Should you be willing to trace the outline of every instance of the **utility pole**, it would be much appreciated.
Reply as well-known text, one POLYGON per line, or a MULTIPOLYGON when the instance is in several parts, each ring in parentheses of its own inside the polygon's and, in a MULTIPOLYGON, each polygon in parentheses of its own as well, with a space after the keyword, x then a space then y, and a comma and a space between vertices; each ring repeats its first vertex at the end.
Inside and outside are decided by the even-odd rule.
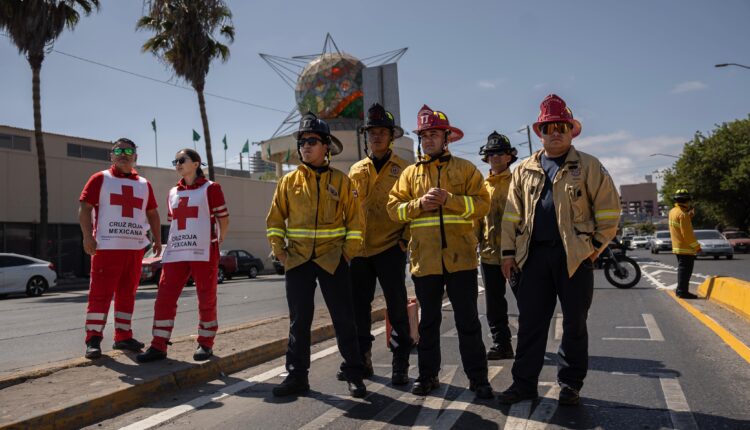
POLYGON ((528 144, 529 148, 529 156, 531 157, 533 151, 532 150, 532 146, 530 134, 530 129, 529 125, 526 125, 527 139, 528 144))

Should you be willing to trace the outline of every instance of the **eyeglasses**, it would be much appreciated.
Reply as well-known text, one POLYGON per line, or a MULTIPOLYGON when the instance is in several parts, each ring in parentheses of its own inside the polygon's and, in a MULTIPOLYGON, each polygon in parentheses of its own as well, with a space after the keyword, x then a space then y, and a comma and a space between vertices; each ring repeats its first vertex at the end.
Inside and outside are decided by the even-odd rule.
POLYGON ((114 155, 119 156, 123 154, 130 156, 134 155, 137 151, 133 148, 115 148, 111 151, 114 155))
POLYGON ((192 160, 187 157, 181 157, 181 158, 173 160, 172 163, 173 166, 177 166, 179 163, 180 165, 192 160))
POLYGON ((560 134, 564 134, 571 130, 571 125, 566 122, 552 122, 548 123, 545 123, 540 126, 540 129, 543 135, 550 135, 558 131, 560 134))
POLYGON ((322 142, 319 138, 313 137, 307 137, 309 138, 304 138, 298 139, 297 143, 298 147, 302 147, 306 144, 309 146, 314 146, 322 142))

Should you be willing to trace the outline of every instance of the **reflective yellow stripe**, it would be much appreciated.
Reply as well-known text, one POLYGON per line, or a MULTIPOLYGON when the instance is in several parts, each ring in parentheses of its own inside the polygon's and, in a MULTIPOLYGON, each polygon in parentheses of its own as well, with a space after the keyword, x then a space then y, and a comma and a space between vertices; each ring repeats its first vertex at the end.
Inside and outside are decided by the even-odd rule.
POLYGON ((681 253, 679 252, 686 253, 691 253, 696 252, 692 249, 684 248, 679 248, 673 247, 672 249, 673 253, 681 253))
POLYGON ((465 205, 466 209, 464 213, 461 215, 463 218, 467 218, 471 216, 474 212, 475 208, 474 210, 473 198, 468 196, 463 196, 464 198, 465 205))
POLYGON ((346 240, 355 239, 362 239, 362 235, 361 231, 357 230, 351 230, 346 233, 346 240))
POLYGON ((670 226, 674 227, 679 228, 680 226, 679 222, 674 221, 670 220, 669 223, 670 226))
POLYGON ((595 212, 595 220, 618 219, 620 216, 620 211, 618 210, 603 210, 595 212))
MULTIPOLYGON (((421 217, 415 220, 410 223, 411 228, 429 227, 438 226, 440 225, 440 216, 431 216, 429 217, 421 217)), ((471 221, 465 219, 460 216, 452 215, 443 215, 443 224, 466 224, 470 225, 474 223, 471 221)))
POLYGON ((691 243, 689 246, 692 248, 696 248, 700 246, 699 242, 696 241, 696 242, 691 243))
POLYGON ((412 219, 407 217, 406 211, 408 204, 408 202, 398 205, 398 216, 399 220, 404 221, 411 221, 412 219))
POLYGON ((292 238, 327 238, 344 237, 346 234, 346 229, 343 227, 339 228, 333 229, 288 229, 287 233, 287 237, 292 238))
POLYGON ((502 220, 505 221, 509 221, 515 223, 519 222, 521 219, 520 215, 515 213, 505 212, 503 215, 502 220))
POLYGON ((283 238, 287 235, 286 234, 285 230, 277 228, 268 228, 267 231, 267 237, 277 236, 283 238))

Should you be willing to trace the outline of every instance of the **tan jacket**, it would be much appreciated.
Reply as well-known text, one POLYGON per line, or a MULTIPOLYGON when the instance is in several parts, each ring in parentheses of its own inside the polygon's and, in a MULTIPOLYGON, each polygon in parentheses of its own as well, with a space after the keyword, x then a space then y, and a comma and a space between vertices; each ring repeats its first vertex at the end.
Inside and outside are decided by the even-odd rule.
POLYGON ((408 166, 391 190, 387 206, 388 213, 392 220, 409 224, 411 236, 409 244, 411 273, 416 276, 443 274, 443 267, 450 273, 477 268, 476 248, 477 240, 473 232, 473 220, 483 217, 489 209, 489 195, 483 185, 483 177, 477 168, 469 161, 452 156, 447 151, 440 159, 408 166), (419 200, 431 187, 438 187, 448 191, 449 196, 441 211, 425 211, 421 209, 419 200), (441 223, 443 227, 444 237, 441 231, 441 223))
MULTIPOLYGON (((553 198, 556 210, 558 228, 567 256, 567 264, 569 276, 573 275, 581 263, 595 251, 601 252, 615 236, 620 217, 620 199, 615 186, 609 174, 597 158, 571 147, 566 159, 553 180, 553 198)), ((502 225, 502 255, 503 259, 513 257, 521 268, 527 259, 533 228, 533 223, 536 205, 544 185, 545 175, 539 159, 542 149, 524 161, 514 170, 502 225)))
POLYGON ((292 269, 312 259, 322 268, 333 275, 344 252, 350 258, 357 257, 361 246, 361 233, 357 198, 353 192, 349 178, 341 171, 331 168, 320 174, 303 164, 285 176, 278 183, 270 210, 267 216, 267 235, 273 252, 277 257, 284 252, 287 252, 286 270, 292 269))
POLYGON ((403 224, 390 220, 386 208, 389 192, 409 163, 399 157, 395 153, 391 153, 389 160, 385 163, 379 172, 377 172, 372 160, 368 157, 356 163, 350 168, 349 175, 359 202, 360 218, 362 226, 363 236, 362 245, 360 254, 365 257, 376 255, 396 245, 400 239, 408 240, 409 236, 407 227, 403 224))
POLYGON ((692 225, 692 219, 694 212, 691 212, 687 205, 675 203, 675 207, 670 210, 669 215, 669 227, 672 244, 672 251, 674 254, 691 255, 696 255, 701 246, 695 237, 692 225))
POLYGON ((511 180, 511 174, 509 169, 507 169, 498 174, 491 174, 485 180, 484 185, 488 192, 490 197, 490 209, 488 213, 485 217, 475 220, 475 230, 479 243, 479 251, 481 262, 485 264, 501 265, 501 224, 511 180))

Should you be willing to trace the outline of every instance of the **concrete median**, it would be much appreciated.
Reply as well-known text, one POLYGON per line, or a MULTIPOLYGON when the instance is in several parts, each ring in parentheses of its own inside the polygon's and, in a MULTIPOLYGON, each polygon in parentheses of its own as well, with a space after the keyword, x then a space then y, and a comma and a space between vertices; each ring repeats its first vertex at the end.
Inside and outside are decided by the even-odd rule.
POLYGON ((712 276, 705 280, 698 288, 698 295, 707 299, 715 302, 736 312, 749 321, 750 321, 750 282, 735 278, 730 277, 712 276))
MULTIPOLYGON (((214 349, 215 357, 203 364, 192 361, 192 354, 196 346, 195 335, 173 340, 167 361, 145 364, 137 364, 134 353, 112 352, 95 361, 76 359, 38 369, 22 372, 0 381, 0 429, 56 429, 79 428, 121 414, 157 400, 172 392, 220 378, 282 356, 286 351, 289 320, 285 317, 277 317, 220 330, 214 349)), ((312 342, 317 343, 335 336, 328 311, 323 307, 316 309, 312 327, 312 342)), ((379 321, 385 319, 385 301, 380 295, 373 301, 372 321, 379 321)))

